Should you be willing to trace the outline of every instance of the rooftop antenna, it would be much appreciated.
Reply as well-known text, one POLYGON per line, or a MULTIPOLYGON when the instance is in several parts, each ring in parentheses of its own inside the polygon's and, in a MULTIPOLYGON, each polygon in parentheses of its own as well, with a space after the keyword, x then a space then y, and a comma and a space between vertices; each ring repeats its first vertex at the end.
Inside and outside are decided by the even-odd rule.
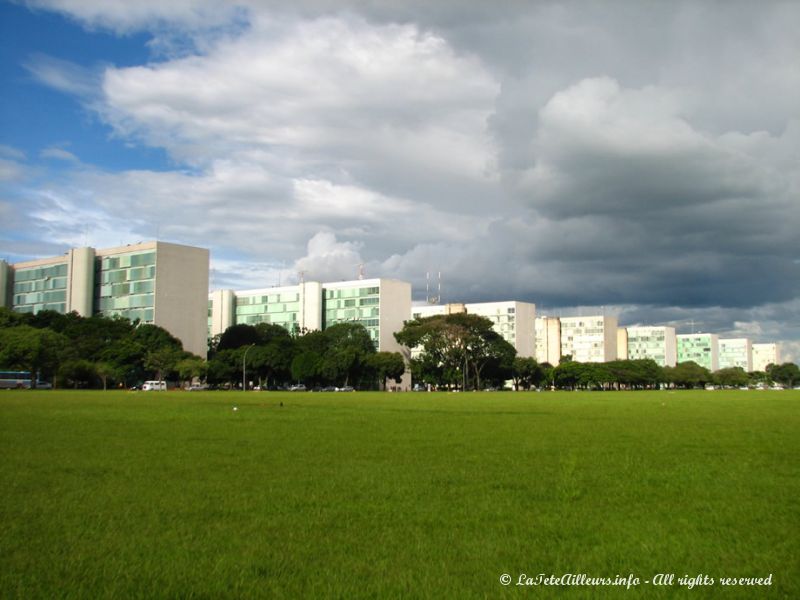
POLYGON ((360 265, 359 263, 358 276, 358 280, 363 280, 365 277, 365 266, 362 262, 360 265))
POLYGON ((299 278, 299 283, 301 284, 305 283, 305 271, 300 270, 298 274, 299 278))
POLYGON ((430 295, 429 291, 430 283, 430 272, 426 272, 426 304, 430 304, 430 295))
POLYGON ((442 302, 441 281, 441 273, 439 270, 438 275, 438 292, 437 303, 441 304, 442 302))

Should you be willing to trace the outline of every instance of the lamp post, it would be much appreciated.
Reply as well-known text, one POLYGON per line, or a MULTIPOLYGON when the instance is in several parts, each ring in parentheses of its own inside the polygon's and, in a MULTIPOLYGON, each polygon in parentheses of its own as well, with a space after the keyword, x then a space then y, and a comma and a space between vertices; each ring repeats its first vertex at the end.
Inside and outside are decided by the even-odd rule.
POLYGON ((243 387, 243 391, 246 391, 247 387, 246 372, 246 357, 249 350, 256 344, 250 344, 245 351, 243 357, 243 382, 242 380, 243 387))

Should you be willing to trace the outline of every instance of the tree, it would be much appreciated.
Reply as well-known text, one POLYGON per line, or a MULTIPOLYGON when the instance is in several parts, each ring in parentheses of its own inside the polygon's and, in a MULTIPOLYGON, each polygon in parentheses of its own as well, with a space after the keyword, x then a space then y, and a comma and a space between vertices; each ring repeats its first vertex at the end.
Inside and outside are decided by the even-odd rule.
POLYGON ((259 379, 259 384, 269 389, 270 382, 275 383, 280 381, 287 382, 291 377, 291 366, 295 353, 294 343, 288 333, 284 336, 278 336, 271 339, 266 344, 253 347, 247 357, 248 367, 254 369, 259 379))
POLYGON ((84 359, 72 359, 63 363, 59 370, 59 375, 66 384, 76 389, 80 387, 91 387, 98 374, 94 363, 84 359))
POLYGON ((103 385, 103 389, 107 390, 107 385, 108 379, 116 380, 121 378, 119 368, 112 364, 107 362, 99 362, 94 364, 94 369, 95 373, 101 380, 103 385))
POLYGON ((308 386, 314 385, 320 376, 319 368, 322 361, 321 356, 315 352, 311 351, 306 351, 297 355, 293 360, 291 364, 291 370, 292 378, 296 381, 301 382, 308 386))
POLYGON ((402 330, 393 335, 400 344, 420 351, 416 365, 412 362, 412 369, 423 374, 428 383, 465 387, 471 378, 469 372, 474 375, 474 387, 480 388, 482 375, 485 369, 491 365, 497 370, 494 377, 500 377, 501 372, 510 377, 512 363, 515 351, 493 328, 490 320, 480 316, 466 313, 459 313, 415 319, 406 322, 402 330))
POLYGON ((533 357, 515 357, 513 362, 512 377, 515 390, 518 390, 521 386, 523 390, 528 390, 534 386, 538 386, 544 379, 545 372, 533 357))
POLYGON ((788 387, 793 387, 800 382, 800 368, 797 364, 791 363, 784 363, 778 366, 772 365, 768 372, 773 381, 787 386, 788 387))
POLYGON ((735 387, 746 386, 749 382, 748 374, 740 367, 731 367, 722 369, 721 369, 714 373, 714 381, 719 385, 727 387, 735 387))
POLYGON ((664 368, 664 376, 667 382, 674 384, 678 387, 693 388, 707 384, 713 379, 709 370, 699 365, 693 361, 680 362, 676 367, 668 367, 664 368))
POLYGON ((259 339, 258 333, 255 327, 245 324, 236 324, 226 329, 220 337, 216 350, 219 351, 239 348, 243 346, 254 345, 258 343, 259 339))
POLYGON ((145 368, 155 373, 156 377, 159 381, 163 380, 168 374, 175 370, 176 365, 184 356, 183 351, 173 347, 162 347, 147 353, 144 363, 145 368))
POLYGON ((381 389, 386 390, 386 381, 390 378, 394 379, 396 383, 401 383, 403 375, 405 371, 405 362, 403 356, 398 352, 388 352, 385 351, 376 353, 368 357, 368 363, 375 373, 380 384, 381 389))
POLYGON ((65 336, 47 329, 37 329, 27 325, 20 325, 0 330, 0 364, 8 368, 15 368, 31 372, 34 386, 37 378, 48 379, 56 374, 61 363, 70 358, 71 352, 69 341, 65 336))
POLYGON ((190 381, 195 378, 201 378, 206 375, 207 367, 207 363, 198 357, 194 356, 190 356, 182 359, 176 363, 175 368, 181 381, 190 381))
POLYGON ((322 332, 325 350, 318 368, 318 372, 325 381, 338 385, 346 385, 360 386, 366 384, 369 377, 368 357, 376 353, 375 347, 365 327, 358 323, 346 323, 333 324, 322 332))

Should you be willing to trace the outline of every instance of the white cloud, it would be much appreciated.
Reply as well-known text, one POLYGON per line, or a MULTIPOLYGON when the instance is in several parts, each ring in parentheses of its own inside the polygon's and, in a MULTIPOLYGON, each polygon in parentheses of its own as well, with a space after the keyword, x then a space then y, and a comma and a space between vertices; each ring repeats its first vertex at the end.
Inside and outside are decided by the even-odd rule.
POLYGON ((306 255, 295 262, 295 271, 304 273, 306 279, 321 281, 346 280, 358 278, 359 266, 364 263, 360 253, 361 244, 352 242, 339 242, 335 234, 331 232, 319 232, 308 241, 306 255))

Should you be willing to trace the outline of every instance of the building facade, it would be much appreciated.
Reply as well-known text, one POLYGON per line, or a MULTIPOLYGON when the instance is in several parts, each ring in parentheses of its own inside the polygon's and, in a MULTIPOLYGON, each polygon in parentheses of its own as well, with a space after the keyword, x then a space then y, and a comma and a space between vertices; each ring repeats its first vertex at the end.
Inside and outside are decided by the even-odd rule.
POLYGON ((617 336, 618 322, 616 317, 598 315, 594 316, 561 317, 561 356, 571 356, 575 362, 609 362, 617 359, 617 336))
POLYGON ((117 316, 161 326, 181 341, 185 350, 205 358, 207 348, 206 333, 206 299, 209 276, 209 251, 205 249, 155 241, 107 249, 81 248, 71 249, 62 256, 0 266, 0 302, 18 312, 35 314, 42 310, 52 310, 63 314, 74 312, 86 317, 94 315, 117 316))
POLYGON ((719 369, 719 349, 718 345, 719 339, 718 334, 702 333, 694 334, 680 334, 676 336, 677 348, 677 362, 679 363, 691 361, 711 371, 715 371, 719 369))
POLYGON ((738 367, 743 369, 747 372, 753 371, 752 347, 751 339, 743 338, 732 338, 728 339, 719 339, 719 369, 738 367))
POLYGON ((544 316, 535 318, 535 359, 539 364, 548 363, 553 366, 557 366, 560 362, 561 352, 561 330, 560 319, 556 317, 551 317, 544 316))
POLYGON ((677 341, 676 332, 673 327, 659 326, 648 327, 644 326, 627 327, 627 356, 629 360, 652 359, 660 366, 667 366, 674 367, 677 363, 677 341))
POLYGON ((412 318, 428 317, 438 315, 464 312, 481 316, 490 320, 493 325, 493 329, 515 348, 519 357, 534 357, 536 348, 535 329, 535 305, 531 303, 512 301, 502 301, 499 302, 414 306, 409 313, 412 318))
POLYGON ((767 366, 771 365, 779 365, 781 359, 778 343, 752 343, 752 367, 753 371, 766 371, 767 366))
POLYGON ((219 335, 232 325, 267 323, 279 325, 291 332, 322 330, 336 323, 349 322, 359 323, 365 327, 379 351, 401 351, 401 347, 395 340, 393 334, 401 329, 411 310, 411 287, 409 283, 390 279, 366 279, 350 281, 325 283, 309 281, 297 285, 239 291, 227 290, 215 290, 208 295, 207 316, 207 336, 219 335))

